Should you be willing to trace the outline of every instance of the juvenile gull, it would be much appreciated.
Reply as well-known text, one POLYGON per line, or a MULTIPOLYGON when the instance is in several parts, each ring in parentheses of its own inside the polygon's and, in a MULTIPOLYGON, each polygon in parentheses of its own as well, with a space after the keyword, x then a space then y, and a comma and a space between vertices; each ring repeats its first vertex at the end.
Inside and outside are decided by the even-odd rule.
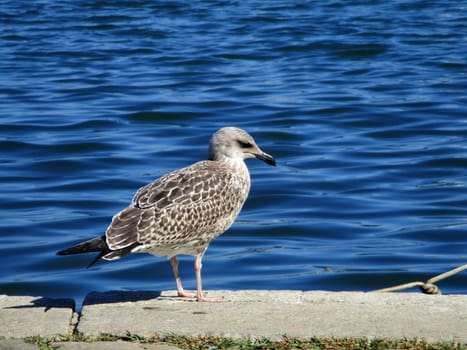
POLYGON ((167 256, 170 260, 176 281, 178 296, 194 298, 198 301, 221 301, 222 299, 208 298, 203 294, 201 276, 202 258, 210 242, 227 230, 232 224, 240 211, 248 195, 250 188, 250 175, 244 160, 248 158, 257 158, 274 167, 276 163, 273 157, 262 151, 251 136, 244 130, 233 127, 225 127, 215 132, 211 139, 209 149, 209 159, 195 163, 189 166, 172 172, 139 189, 133 199, 132 204, 114 216, 104 236, 97 237, 80 243, 70 248, 58 252, 57 255, 63 255, 93 252, 101 253, 88 265, 91 266, 101 258, 105 260, 116 260, 129 253, 144 252, 159 256, 167 256), (180 254, 192 255, 196 257, 194 266, 197 288, 196 294, 184 290, 180 279, 177 257, 180 254))

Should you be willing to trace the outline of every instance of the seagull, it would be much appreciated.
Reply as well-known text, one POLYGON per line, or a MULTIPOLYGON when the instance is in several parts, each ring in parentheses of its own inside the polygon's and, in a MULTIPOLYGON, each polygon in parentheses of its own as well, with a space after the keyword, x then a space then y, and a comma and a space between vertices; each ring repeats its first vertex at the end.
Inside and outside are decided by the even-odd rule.
POLYGON ((248 196, 250 189, 250 175, 244 160, 250 158, 256 158, 272 166, 276 165, 275 159, 260 149, 251 135, 238 127, 224 127, 214 133, 210 141, 208 160, 203 160, 165 175, 138 190, 129 206, 113 216, 112 220, 104 235, 81 242, 56 254, 63 255, 93 252, 100 252, 88 267, 100 260, 116 260, 130 253, 142 252, 160 256, 167 256, 173 270, 179 297, 193 298, 198 302, 224 301, 224 299, 209 298, 203 293, 201 273, 203 256, 212 241, 227 230, 234 222, 248 196), (195 256, 194 268, 197 288, 195 293, 184 290, 179 273, 177 255, 195 256))

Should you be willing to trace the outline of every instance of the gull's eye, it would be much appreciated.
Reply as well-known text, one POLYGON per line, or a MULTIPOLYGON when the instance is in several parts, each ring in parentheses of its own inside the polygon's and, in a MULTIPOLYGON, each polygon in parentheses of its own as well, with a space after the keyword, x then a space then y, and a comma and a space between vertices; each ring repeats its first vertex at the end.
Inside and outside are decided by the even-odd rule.
POLYGON ((251 148, 253 146, 250 142, 246 142, 244 141, 238 140, 238 144, 239 144, 241 148, 251 148))

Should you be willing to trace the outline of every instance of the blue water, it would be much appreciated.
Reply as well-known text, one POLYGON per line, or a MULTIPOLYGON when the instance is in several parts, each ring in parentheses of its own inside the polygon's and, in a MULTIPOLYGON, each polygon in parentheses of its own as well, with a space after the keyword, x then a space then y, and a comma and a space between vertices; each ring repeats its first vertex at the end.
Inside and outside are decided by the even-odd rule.
MULTIPOLYGON (((206 157, 209 138, 220 126, 233 125, 249 130, 263 150, 277 157, 277 168, 249 159, 252 181, 251 195, 233 228, 212 243, 204 258, 203 280, 205 289, 233 289, 370 290, 429 278, 467 262, 467 5, 461 1, 194 1, 126 1, 120 0, 0 1, 1 44, 0 155, 0 293, 81 299, 89 292, 117 290, 163 290, 176 288, 168 260, 138 253, 115 262, 103 262, 87 270, 92 255, 60 257, 54 253, 81 240, 103 234, 113 215, 128 205, 136 189, 165 173, 206 157)), ((467 272, 438 283, 443 293, 467 293, 467 272)), ((181 273, 186 288, 195 288, 191 256, 181 259, 181 273)))

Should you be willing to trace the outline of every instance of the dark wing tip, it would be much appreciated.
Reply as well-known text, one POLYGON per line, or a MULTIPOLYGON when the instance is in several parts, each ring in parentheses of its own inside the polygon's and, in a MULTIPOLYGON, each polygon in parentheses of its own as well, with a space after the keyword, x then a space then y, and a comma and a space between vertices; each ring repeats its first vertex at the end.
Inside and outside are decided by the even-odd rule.
POLYGON ((99 236, 101 237, 96 237, 86 241, 81 242, 67 249, 61 250, 56 253, 58 255, 62 255, 77 254, 91 252, 97 252, 108 251, 109 249, 105 240, 105 236, 99 236))

